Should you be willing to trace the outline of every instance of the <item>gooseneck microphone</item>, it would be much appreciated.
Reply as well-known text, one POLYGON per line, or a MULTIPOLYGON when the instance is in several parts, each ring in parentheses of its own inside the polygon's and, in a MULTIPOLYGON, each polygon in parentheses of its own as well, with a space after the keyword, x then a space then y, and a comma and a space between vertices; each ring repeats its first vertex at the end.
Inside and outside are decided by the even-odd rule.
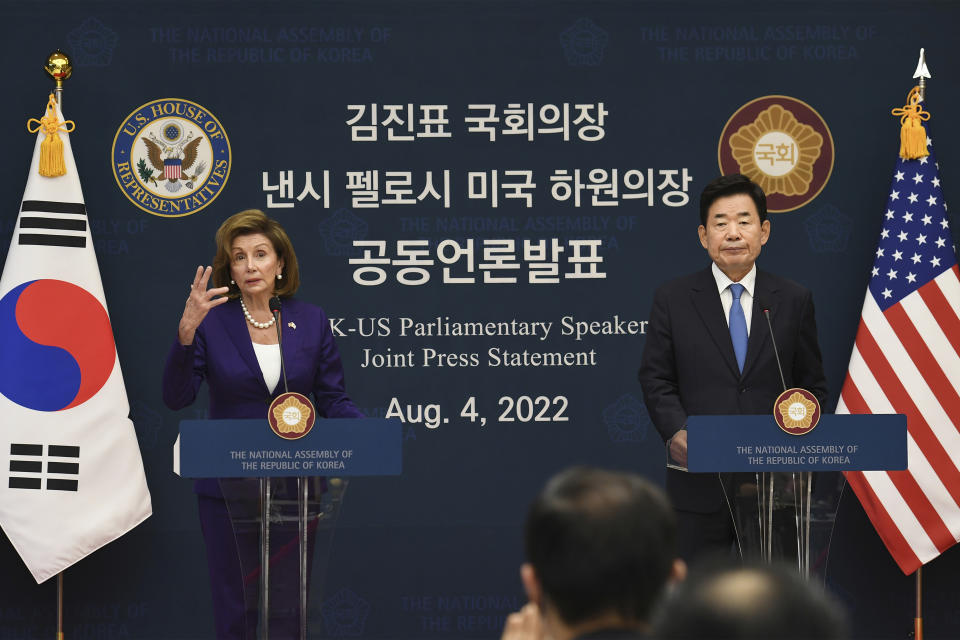
POLYGON ((270 311, 274 318, 278 336, 278 345, 280 349, 281 370, 283 375, 284 387, 285 392, 289 392, 285 368, 285 363, 282 348, 282 337, 281 324, 279 319, 279 315, 281 310, 281 299, 277 296, 272 296, 268 302, 270 311))
POLYGON ((779 356, 779 351, 775 341, 774 333, 772 328, 772 324, 770 318, 770 312, 768 307, 764 305, 762 301, 758 300, 758 305, 761 309, 763 314, 766 319, 778 369, 781 379, 783 390, 786 391, 787 387, 779 356))

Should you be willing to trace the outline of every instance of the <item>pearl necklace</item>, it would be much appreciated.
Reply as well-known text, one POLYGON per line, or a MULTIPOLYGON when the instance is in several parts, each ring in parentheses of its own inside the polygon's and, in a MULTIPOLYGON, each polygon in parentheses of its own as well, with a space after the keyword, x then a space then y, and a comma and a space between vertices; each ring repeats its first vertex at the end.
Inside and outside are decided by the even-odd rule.
POLYGON ((276 318, 274 315, 268 322, 259 322, 254 319, 247 309, 241 297, 240 301, 243 312, 248 322, 255 327, 261 329, 266 329, 274 325, 276 318))

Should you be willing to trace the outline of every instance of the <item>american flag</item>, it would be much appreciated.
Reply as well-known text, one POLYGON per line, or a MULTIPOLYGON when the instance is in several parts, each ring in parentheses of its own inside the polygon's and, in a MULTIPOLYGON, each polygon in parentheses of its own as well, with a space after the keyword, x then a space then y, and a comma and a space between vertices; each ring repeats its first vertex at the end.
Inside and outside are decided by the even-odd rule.
POLYGON ((846 477, 901 571, 909 575, 957 542, 960 537, 960 316, 960 277, 932 141, 927 137, 929 156, 915 160, 897 160, 856 340, 836 413, 902 413, 908 417, 908 470, 848 472, 846 477))

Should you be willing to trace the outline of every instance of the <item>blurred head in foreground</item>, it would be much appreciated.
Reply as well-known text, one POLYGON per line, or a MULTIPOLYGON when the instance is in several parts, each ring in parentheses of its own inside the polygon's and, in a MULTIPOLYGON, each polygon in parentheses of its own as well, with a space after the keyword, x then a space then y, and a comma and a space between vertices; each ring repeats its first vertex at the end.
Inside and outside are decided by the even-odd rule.
POLYGON ((638 475, 575 466, 551 478, 529 509, 525 529, 526 562, 520 572, 530 601, 539 607, 549 637, 560 639, 600 629, 646 629, 653 606, 669 581, 683 578, 685 567, 676 552, 676 521, 671 505, 661 490, 638 475))
POLYGON ((693 573, 690 578, 672 594, 657 614, 654 623, 654 636, 661 640, 697 639, 754 640, 843 640, 848 637, 847 620, 842 608, 819 586, 800 577, 795 567, 762 565, 732 565, 728 563, 711 565, 693 573))

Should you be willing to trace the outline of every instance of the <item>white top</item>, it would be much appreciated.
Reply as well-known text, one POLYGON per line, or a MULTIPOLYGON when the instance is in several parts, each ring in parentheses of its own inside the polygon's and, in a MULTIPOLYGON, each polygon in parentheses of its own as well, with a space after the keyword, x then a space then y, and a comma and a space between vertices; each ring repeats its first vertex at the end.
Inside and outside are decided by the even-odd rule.
MULTIPOLYGON (((748 337, 750 332, 752 316, 752 306, 757 270, 755 263, 749 272, 738 282, 745 288, 740 299, 746 323, 748 337)), ((728 286, 734 282, 713 263, 712 272, 716 280, 723 309, 725 320, 729 327, 729 316, 733 301, 733 295, 728 286)))
POLYGON ((263 378, 269 391, 273 392, 280 380, 281 374, 281 363, 280 344, 275 344, 267 345, 252 343, 258 361, 262 372, 263 378))

